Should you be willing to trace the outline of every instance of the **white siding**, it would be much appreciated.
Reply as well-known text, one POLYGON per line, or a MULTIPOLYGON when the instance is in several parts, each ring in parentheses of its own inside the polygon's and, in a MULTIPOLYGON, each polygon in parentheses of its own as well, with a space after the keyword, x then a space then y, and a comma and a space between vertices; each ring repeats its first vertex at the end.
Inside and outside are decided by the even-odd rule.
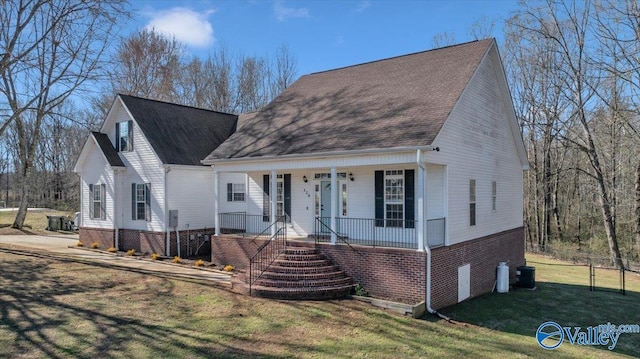
POLYGON ((171 167, 168 176, 167 188, 168 210, 178 210, 178 230, 197 229, 214 226, 214 220, 213 216, 214 204, 213 172, 210 167, 195 168, 175 167, 171 167))
POLYGON ((88 152, 82 167, 81 180, 82 201, 81 206, 81 224, 83 227, 104 228, 114 228, 114 176, 113 172, 106 162, 100 150, 93 140, 91 139, 86 149, 88 152), (89 184, 98 185, 105 184, 106 194, 105 202, 106 212, 106 220, 90 219, 90 210, 91 200, 89 190, 89 184))
POLYGON ((522 226, 523 196, 522 167, 518 154, 499 84, 497 80, 497 71, 501 68, 494 50, 483 61, 438 136, 434 145, 440 147, 440 152, 431 152, 426 157, 448 164, 448 214, 449 245, 510 229, 522 226), (469 226, 469 182, 472 178, 476 180, 476 226, 469 226), (497 181, 497 210, 492 212, 492 181, 497 181))
MULTIPOLYGON (((220 206, 219 213, 238 212, 247 212, 248 193, 247 184, 247 175, 243 173, 220 173, 219 176, 219 204, 220 206), (243 184, 245 188, 245 201, 243 202, 227 201, 227 183, 238 184, 243 184)), ((213 202, 213 193, 209 199, 213 202)))
MULTIPOLYGON (((119 152, 127 170, 118 174, 118 179, 116 185, 117 209, 121 218, 118 220, 119 228, 154 231, 165 231, 164 194, 164 169, 161 162, 151 147, 135 121, 133 121, 133 152, 119 152), (132 183, 151 183, 151 220, 132 220, 132 195, 131 187, 132 183)), ((107 121, 103 126, 102 130, 107 134, 113 143, 115 139, 115 122, 132 120, 127 111, 120 105, 116 105, 107 121)))

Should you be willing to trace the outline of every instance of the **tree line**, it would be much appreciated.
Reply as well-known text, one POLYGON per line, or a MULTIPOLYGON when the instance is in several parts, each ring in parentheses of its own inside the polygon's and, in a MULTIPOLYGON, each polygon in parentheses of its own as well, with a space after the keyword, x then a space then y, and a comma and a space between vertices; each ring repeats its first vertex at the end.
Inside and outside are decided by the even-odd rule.
MULTIPOLYGON (((522 3, 503 23, 503 39, 500 49, 531 167, 525 174, 525 204, 524 213, 527 247, 543 251, 563 245, 608 255, 612 263, 622 267, 624 258, 640 258, 640 24, 640 10, 636 0, 539 0, 522 3)), ((96 129, 102 121, 117 92, 221 111, 239 113, 253 111, 260 108, 293 82, 296 76, 296 60, 286 46, 279 47, 270 58, 235 53, 221 45, 207 58, 188 57, 183 44, 147 29, 119 39, 114 35, 115 23, 131 15, 123 11, 124 0, 7 0, 0 12, 0 198, 21 208, 14 226, 22 226, 25 206, 44 206, 76 210, 78 206, 78 179, 71 171, 89 129, 96 129)), ((473 24, 469 36, 475 38, 491 36, 495 24, 485 18, 473 24)), ((454 41, 453 33, 443 33, 433 38, 434 45, 448 45, 454 41)))
POLYGON ((272 55, 250 56, 234 52, 221 45, 205 59, 187 55, 185 45, 174 38, 168 38, 149 28, 118 39, 117 25, 129 18, 125 0, 5 0, 0 11, 0 205, 19 207, 12 227, 22 228, 28 207, 47 207, 76 212, 79 207, 79 177, 73 173, 73 167, 90 130, 98 130, 117 93, 121 93, 230 113, 250 112, 259 109, 294 81, 296 74, 296 60, 286 45, 279 46, 272 55))

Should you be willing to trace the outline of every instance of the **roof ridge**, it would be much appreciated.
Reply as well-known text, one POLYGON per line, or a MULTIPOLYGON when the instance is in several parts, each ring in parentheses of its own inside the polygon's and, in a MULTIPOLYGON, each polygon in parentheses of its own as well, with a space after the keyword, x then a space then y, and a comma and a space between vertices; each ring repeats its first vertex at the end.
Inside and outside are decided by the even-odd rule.
POLYGON ((386 58, 374 60, 356 64, 325 70, 314 72, 303 76, 313 75, 351 68, 389 60, 421 54, 429 52, 437 51, 442 50, 449 48, 467 45, 474 43, 479 42, 490 40, 494 40, 496 38, 485 38, 487 39, 476 40, 472 40, 467 42, 454 44, 441 47, 404 54, 400 55, 393 56, 386 58))
POLYGON ((233 113, 214 110, 198 107, 187 105, 171 102, 154 99, 146 98, 138 96, 120 93, 117 93, 117 96, 123 96, 147 101, 159 103, 182 107, 210 112, 213 112, 226 115, 238 116, 238 114, 233 113))

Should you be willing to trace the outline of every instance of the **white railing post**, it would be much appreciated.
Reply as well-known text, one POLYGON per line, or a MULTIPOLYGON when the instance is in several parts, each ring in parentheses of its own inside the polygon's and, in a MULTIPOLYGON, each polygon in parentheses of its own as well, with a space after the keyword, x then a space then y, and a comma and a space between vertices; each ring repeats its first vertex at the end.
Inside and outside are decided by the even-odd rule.
POLYGON ((331 244, 336 244, 337 240, 337 222, 336 218, 338 214, 337 192, 338 188, 337 181, 337 171, 335 167, 332 167, 330 171, 331 179, 331 210, 330 208, 331 216, 330 220, 331 232, 331 244))
POLYGON ((270 193, 270 204, 271 208, 270 215, 270 221, 271 227, 270 234, 272 238, 276 233, 277 227, 278 226, 274 224, 276 220, 277 216, 277 174, 275 170, 271 170, 270 193))
POLYGON ((214 218, 215 232, 215 236, 219 236, 220 234, 219 208, 219 172, 215 170, 213 174, 214 184, 214 218))

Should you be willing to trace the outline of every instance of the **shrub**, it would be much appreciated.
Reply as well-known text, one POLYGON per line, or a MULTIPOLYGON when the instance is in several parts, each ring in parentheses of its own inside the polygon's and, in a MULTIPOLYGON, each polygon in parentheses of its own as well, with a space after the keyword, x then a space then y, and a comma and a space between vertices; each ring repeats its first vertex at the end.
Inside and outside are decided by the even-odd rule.
POLYGON ((118 250, 114 247, 111 247, 106 250, 111 253, 116 253, 117 251, 118 250))
POLYGON ((223 270, 227 272, 230 272, 234 270, 234 266, 233 266, 229 264, 225 266, 224 266, 223 270))
POLYGON ((150 256, 150 257, 152 260, 156 260, 161 256, 157 253, 152 253, 150 256))
POLYGON ((181 263, 182 260, 181 257, 177 256, 176 255, 173 259, 173 263, 181 263))
POLYGON ((204 262, 202 259, 198 259, 194 264, 195 266, 200 267, 204 266, 205 263, 204 262))
POLYGON ((84 245, 82 241, 78 240, 76 244, 77 247, 83 247, 84 245))
POLYGON ((98 249, 99 247, 99 243, 97 242, 92 242, 90 245, 91 248, 94 249, 98 249))
POLYGON ((136 252, 135 249, 130 249, 125 253, 129 256, 131 256, 135 255, 136 252))
POLYGON ((358 296, 368 297, 369 295, 368 291, 361 285, 360 284, 356 284, 356 285, 354 288, 354 293, 357 297, 358 296))

